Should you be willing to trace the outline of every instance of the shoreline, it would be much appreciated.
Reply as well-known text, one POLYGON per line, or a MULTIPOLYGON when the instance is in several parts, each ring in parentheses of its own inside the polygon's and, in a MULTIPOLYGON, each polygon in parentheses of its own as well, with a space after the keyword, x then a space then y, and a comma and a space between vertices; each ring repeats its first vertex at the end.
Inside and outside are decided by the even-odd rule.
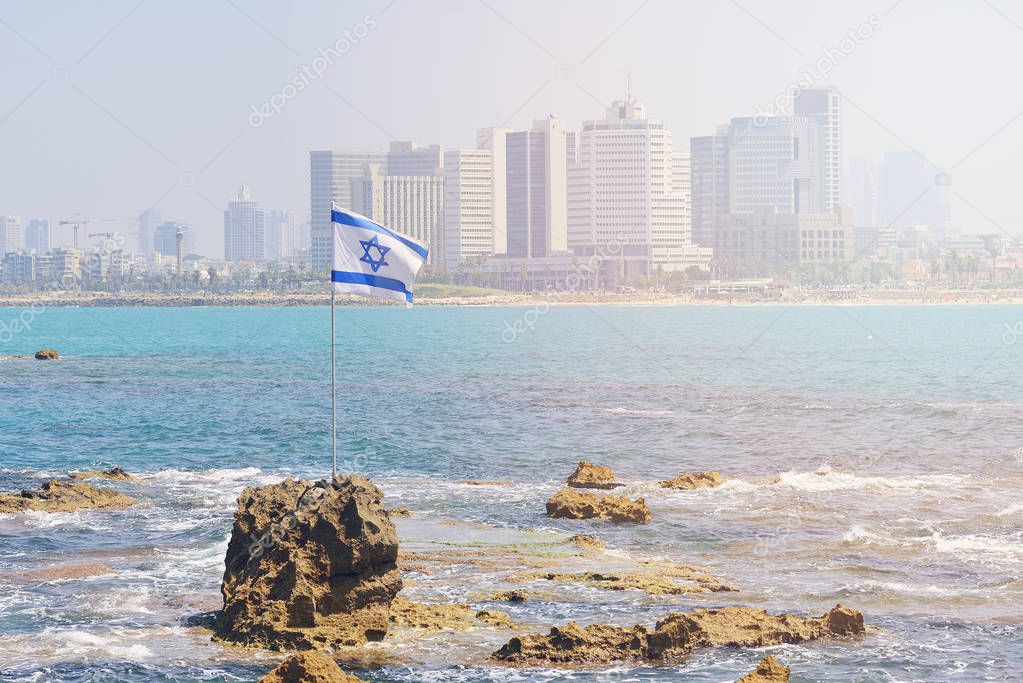
MULTIPOLYGON (((988 292, 972 290, 934 290, 926 291, 890 290, 864 290, 853 296, 834 297, 828 293, 783 295, 774 297, 739 295, 717 298, 658 292, 615 293, 609 292, 537 293, 517 293, 417 298, 416 306, 547 306, 570 305, 679 306, 811 306, 832 305, 855 306, 899 305, 1023 305, 1023 291, 1011 290, 988 292)), ((285 293, 263 292, 219 294, 209 293, 186 294, 173 293, 37 292, 0 296, 0 308, 61 307, 117 308, 162 307, 306 307, 330 305, 329 293, 285 293)), ((336 299, 337 305, 343 307, 361 307, 399 304, 343 296, 336 299)))

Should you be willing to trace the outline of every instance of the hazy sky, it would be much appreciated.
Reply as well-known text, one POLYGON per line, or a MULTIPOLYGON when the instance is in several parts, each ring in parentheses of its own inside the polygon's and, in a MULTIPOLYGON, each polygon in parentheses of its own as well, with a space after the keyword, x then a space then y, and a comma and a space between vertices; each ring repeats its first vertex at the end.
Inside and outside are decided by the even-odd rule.
POLYGON ((83 3, 3 0, 0 11, 0 212, 60 219, 79 211, 84 217, 126 219, 102 228, 128 230, 138 210, 157 204, 171 218, 197 226, 202 253, 222 254, 222 207, 239 185, 248 183, 267 208, 293 209, 301 223, 308 214, 308 150, 313 149, 384 149, 391 138, 472 147, 477 127, 500 124, 521 128, 550 113, 565 118, 571 126, 602 115, 603 104, 622 96, 630 72, 633 94, 672 129, 677 146, 687 148, 689 136, 710 134, 717 125, 771 102, 829 47, 839 47, 849 31, 873 20, 878 27, 835 66, 828 81, 845 96, 845 157, 874 157, 911 146, 936 165, 951 169, 954 219, 970 232, 1022 231, 1023 210, 1018 201, 1023 143, 1023 92, 1015 73, 1023 60, 1023 6, 1003 0, 846 2, 741 0, 736 2, 492 0, 413 0, 272 2, 267 0, 117 0, 83 3), (281 111, 254 127, 251 107, 267 102, 319 54, 347 34, 352 38, 344 55, 282 105, 281 111))

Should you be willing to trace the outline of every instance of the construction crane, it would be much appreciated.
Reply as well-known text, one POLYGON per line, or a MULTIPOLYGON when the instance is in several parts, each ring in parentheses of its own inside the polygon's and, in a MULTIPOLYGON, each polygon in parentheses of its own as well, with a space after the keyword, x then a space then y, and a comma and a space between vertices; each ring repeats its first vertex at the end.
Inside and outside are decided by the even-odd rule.
POLYGON ((71 225, 73 229, 73 247, 77 250, 79 246, 79 230, 82 225, 88 225, 89 223, 104 222, 112 222, 120 219, 84 219, 80 218, 80 214, 76 213, 71 219, 58 221, 60 226, 71 225))

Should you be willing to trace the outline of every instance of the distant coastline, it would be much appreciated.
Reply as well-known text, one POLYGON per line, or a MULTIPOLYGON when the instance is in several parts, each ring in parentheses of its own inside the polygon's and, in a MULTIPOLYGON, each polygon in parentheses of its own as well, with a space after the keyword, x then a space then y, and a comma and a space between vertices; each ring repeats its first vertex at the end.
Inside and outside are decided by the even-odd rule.
MULTIPOLYGON (((424 306, 507 306, 588 305, 599 304, 644 306, 659 305, 701 305, 712 306, 745 305, 974 305, 982 304, 1023 305, 1023 290, 902 290, 872 289, 849 292, 801 292, 794 289, 790 293, 769 295, 738 293, 709 298, 688 293, 648 292, 577 292, 521 293, 490 290, 463 292, 421 292, 414 303, 424 306)), ((330 296, 325 292, 145 293, 65 292, 38 292, 0 296, 0 308, 21 308, 33 306, 60 307, 248 307, 254 306, 273 307, 323 306, 329 304, 330 296)), ((378 301, 352 297, 337 297, 338 306, 388 305, 378 301)))

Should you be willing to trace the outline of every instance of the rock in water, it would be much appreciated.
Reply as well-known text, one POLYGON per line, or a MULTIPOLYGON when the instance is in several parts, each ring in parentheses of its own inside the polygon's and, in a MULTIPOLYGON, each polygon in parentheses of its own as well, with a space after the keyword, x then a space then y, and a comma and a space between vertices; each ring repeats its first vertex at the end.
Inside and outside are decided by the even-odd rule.
POLYGON ((658 623, 653 631, 641 625, 627 627, 596 624, 582 628, 573 622, 563 627, 553 627, 548 634, 534 634, 513 638, 493 655, 496 659, 511 663, 527 665, 555 663, 581 665, 625 661, 672 661, 687 657, 695 648, 712 647, 760 647, 785 643, 795 644, 830 636, 852 635, 864 631, 844 630, 850 626, 854 630, 856 623, 862 624, 862 613, 838 606, 821 617, 807 618, 789 614, 771 615, 765 611, 743 607, 728 607, 714 610, 698 609, 685 613, 673 612, 658 623))
POLYGON ((568 486, 575 488, 586 488, 609 489, 622 486, 621 483, 616 482, 616 476, 610 467, 594 465, 586 461, 580 461, 576 469, 569 477, 567 481, 568 486))
POLYGON ((721 485, 726 481, 719 472, 713 471, 705 472, 683 473, 678 475, 673 479, 658 482, 661 487, 682 490, 688 490, 700 488, 713 488, 721 485))
POLYGON ((70 473, 69 477, 73 479, 80 479, 97 478, 106 480, 125 481, 133 479, 125 470, 119 467, 114 467, 107 470, 90 470, 70 473))
POLYGON ((21 512, 28 510, 48 512, 71 512, 84 509, 123 508, 133 505, 134 499, 110 489, 95 487, 82 482, 52 480, 44 483, 39 489, 24 490, 19 494, 0 494, 0 513, 21 512))
POLYGON ((48 348, 44 348, 36 352, 34 356, 36 360, 52 360, 59 359, 59 354, 57 350, 48 348))
POLYGON ((358 683, 363 680, 343 672, 335 661, 327 654, 317 651, 310 651, 292 655, 261 679, 259 683, 358 683))
POLYGON ((789 679, 790 669, 779 662, 772 656, 769 655, 761 660, 755 670, 739 679, 736 683, 789 683, 789 679))
POLYGON ((566 486, 548 500, 546 506, 548 516, 554 518, 579 519, 606 519, 617 522, 649 523, 650 513, 643 499, 632 500, 624 496, 611 495, 599 496, 594 494, 580 492, 566 486))
POLYGON ((226 558, 222 590, 225 605, 217 624, 217 634, 221 639, 274 649, 314 649, 350 646, 381 640, 387 632, 391 603, 403 584, 397 567, 398 543, 396 531, 381 503, 382 494, 367 477, 353 476, 315 484, 289 479, 276 485, 245 489, 240 496, 226 558))

